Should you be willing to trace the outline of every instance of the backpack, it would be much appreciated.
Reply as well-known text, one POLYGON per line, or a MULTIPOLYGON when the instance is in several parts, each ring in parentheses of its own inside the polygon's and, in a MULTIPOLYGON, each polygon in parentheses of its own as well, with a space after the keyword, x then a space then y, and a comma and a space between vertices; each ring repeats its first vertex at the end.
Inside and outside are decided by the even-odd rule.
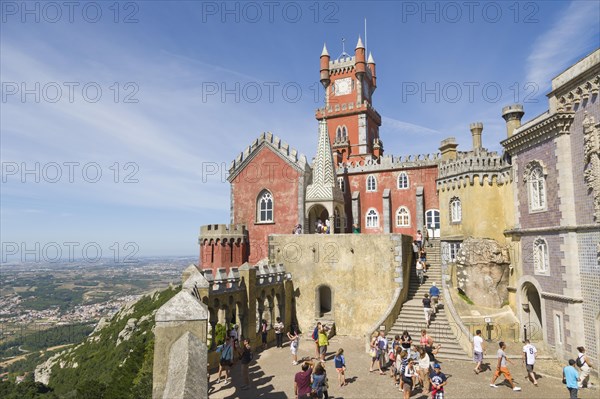
POLYGON ((584 357, 580 356, 576 359, 576 363, 577 367, 581 368, 585 363, 585 362, 582 358, 584 357))
POLYGON ((318 340, 318 327, 315 327, 314 332, 313 330, 312 338, 314 341, 318 340))

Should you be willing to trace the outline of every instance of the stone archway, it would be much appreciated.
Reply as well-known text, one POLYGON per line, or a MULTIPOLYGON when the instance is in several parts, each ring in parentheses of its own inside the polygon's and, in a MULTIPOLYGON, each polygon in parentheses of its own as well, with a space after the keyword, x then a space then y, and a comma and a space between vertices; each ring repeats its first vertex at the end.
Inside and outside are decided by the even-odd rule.
POLYGON ((315 305, 315 313, 317 318, 326 317, 324 318, 333 319, 334 311, 333 292, 330 286, 326 285, 321 285, 316 288, 315 292, 316 296, 315 305))
POLYGON ((324 226, 329 217, 329 213, 323 205, 317 204, 310 208, 308 215, 308 227, 307 231, 312 234, 316 233, 316 227, 318 220, 322 220, 321 221, 324 226))
POLYGON ((544 336, 543 331, 543 321, 542 306, 540 294, 536 286, 530 282, 524 282, 521 286, 521 305, 523 313, 523 317, 521 319, 522 323, 527 327, 528 334, 528 338, 533 341, 542 341, 544 336))

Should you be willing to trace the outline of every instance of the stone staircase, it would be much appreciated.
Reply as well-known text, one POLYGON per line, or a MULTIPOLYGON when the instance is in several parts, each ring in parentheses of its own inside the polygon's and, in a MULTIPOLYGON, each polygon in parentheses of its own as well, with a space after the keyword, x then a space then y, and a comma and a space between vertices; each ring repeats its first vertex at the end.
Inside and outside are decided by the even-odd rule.
POLYGON ((387 333, 388 340, 393 340, 395 335, 400 335, 407 329, 414 342, 418 344, 422 329, 426 328, 428 334, 434 341, 434 345, 441 344, 441 349, 436 357, 462 360, 470 359, 459 344, 450 327, 443 304, 438 304, 438 313, 431 316, 431 322, 429 328, 426 327, 422 302, 425 293, 429 292, 432 282, 436 282, 436 286, 440 289, 441 297, 443 296, 442 286, 440 240, 430 240, 432 247, 426 247, 429 268, 426 274, 424 284, 420 286, 415 267, 411 267, 409 290, 407 301, 403 305, 395 323, 387 333))

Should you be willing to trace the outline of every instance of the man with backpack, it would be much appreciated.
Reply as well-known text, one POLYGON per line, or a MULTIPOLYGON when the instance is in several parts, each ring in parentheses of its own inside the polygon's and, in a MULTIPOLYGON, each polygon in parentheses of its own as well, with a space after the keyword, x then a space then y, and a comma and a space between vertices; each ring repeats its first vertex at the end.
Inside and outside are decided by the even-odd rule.
POLYGON ((221 381, 222 372, 225 371, 226 377, 225 382, 231 382, 230 370, 233 363, 233 346, 231 343, 231 339, 228 335, 225 339, 225 343, 221 345, 216 349, 217 353, 220 353, 219 370, 217 383, 218 385, 221 381))

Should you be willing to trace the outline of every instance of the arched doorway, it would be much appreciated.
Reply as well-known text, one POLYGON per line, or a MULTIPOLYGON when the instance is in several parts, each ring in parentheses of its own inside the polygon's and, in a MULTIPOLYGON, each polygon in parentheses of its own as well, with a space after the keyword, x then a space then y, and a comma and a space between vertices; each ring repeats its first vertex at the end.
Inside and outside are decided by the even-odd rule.
POLYGON ((316 233, 316 227, 319 219, 324 226, 329 217, 329 214, 327 210, 324 206, 320 205, 315 205, 309 210, 308 219, 308 231, 312 234, 316 233))
POLYGON ((330 287, 326 285, 322 285, 317 288, 316 293, 316 313, 318 317, 333 316, 333 302, 332 291, 330 287))
POLYGON ((524 313, 524 318, 522 318, 522 322, 527 328, 527 334, 529 339, 533 341, 543 341, 543 332, 541 300, 537 289, 531 282, 526 282, 522 285, 521 292, 521 299, 522 309, 524 313))

